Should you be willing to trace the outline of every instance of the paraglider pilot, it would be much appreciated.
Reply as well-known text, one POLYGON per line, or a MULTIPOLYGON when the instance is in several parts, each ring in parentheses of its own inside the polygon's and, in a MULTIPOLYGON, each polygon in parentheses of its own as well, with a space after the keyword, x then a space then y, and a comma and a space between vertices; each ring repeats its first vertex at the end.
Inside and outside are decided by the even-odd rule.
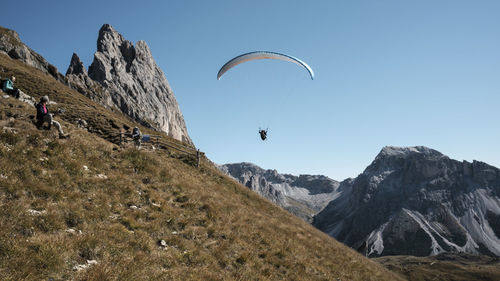
POLYGON ((268 129, 264 130, 259 129, 259 133, 261 138, 263 141, 267 139, 267 130, 268 129))

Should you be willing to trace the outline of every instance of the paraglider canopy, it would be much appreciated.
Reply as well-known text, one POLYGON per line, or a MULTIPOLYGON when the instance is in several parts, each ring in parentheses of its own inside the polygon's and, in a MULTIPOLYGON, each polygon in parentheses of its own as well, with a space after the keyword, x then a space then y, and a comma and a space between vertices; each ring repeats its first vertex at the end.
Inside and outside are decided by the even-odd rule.
POLYGON ((230 60, 221 67, 217 75, 217 79, 220 80, 221 76, 230 69, 237 65, 248 61, 260 59, 273 59, 287 61, 294 63, 301 66, 307 70, 311 78, 314 79, 314 72, 306 63, 299 59, 289 55, 274 52, 266 51, 254 51, 256 52, 251 52, 240 55, 230 60))

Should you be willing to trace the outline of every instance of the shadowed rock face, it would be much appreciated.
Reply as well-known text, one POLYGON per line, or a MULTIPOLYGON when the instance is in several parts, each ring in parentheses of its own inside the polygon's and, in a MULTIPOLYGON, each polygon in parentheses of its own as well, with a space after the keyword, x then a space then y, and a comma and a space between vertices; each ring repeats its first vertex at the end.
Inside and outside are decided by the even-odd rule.
POLYGON ((76 75, 80 74, 87 75, 87 72, 83 64, 80 59, 76 53, 73 53, 70 64, 67 70, 66 75, 66 76, 69 75, 73 74, 76 75))
POLYGON ((112 26, 105 24, 100 28, 97 44, 97 51, 94 55, 94 59, 88 70, 88 75, 81 70, 80 61, 75 59, 75 53, 66 76, 77 90, 108 107, 115 107, 144 125, 165 132, 172 137, 187 143, 192 144, 186 128, 185 122, 175 97, 162 70, 156 65, 148 45, 143 41, 138 41, 136 46, 124 39, 122 35, 115 31, 112 26), (95 84, 101 85, 99 90, 95 84))
POLYGON ((57 68, 53 65, 49 63, 40 55, 27 46, 21 41, 17 32, 16 31, 0 27, 0 51, 4 52, 8 55, 13 59, 19 60, 27 64, 43 71, 49 74, 59 81, 65 83, 64 76, 58 72, 57 68))
POLYGON ((251 163, 236 163, 234 164, 226 164, 219 167, 222 171, 231 176, 244 185, 285 209, 307 221, 312 223, 312 216, 324 208, 336 195, 337 193, 338 182, 327 177, 323 176, 304 175, 296 176, 285 174, 280 174, 275 170, 265 170, 251 163))
POLYGON ((354 180, 342 182, 339 188, 340 196, 332 201, 314 219, 314 225, 339 240, 369 256, 392 255, 415 255, 420 256, 431 255, 449 251, 500 255, 499 223, 500 209, 500 171, 496 168, 477 161, 470 163, 453 160, 434 150, 424 147, 385 147, 367 169, 354 180))

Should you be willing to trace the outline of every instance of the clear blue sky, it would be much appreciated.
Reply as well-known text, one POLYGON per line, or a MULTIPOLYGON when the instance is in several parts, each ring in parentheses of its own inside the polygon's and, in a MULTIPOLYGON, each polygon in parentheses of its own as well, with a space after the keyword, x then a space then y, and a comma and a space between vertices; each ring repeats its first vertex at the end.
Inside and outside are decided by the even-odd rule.
POLYGON ((127 39, 134 43, 144 39, 150 47, 157 64, 161 67, 174 91, 185 119, 189 133, 196 145, 216 163, 252 162, 264 168, 292 174, 322 174, 338 180, 358 176, 384 146, 428 146, 458 160, 480 160, 500 168, 500 1, 422 0, 416 1, 394 0, 296 1, 288 0, 216 1, 27 1, 20 0, 3 3, 0 25, 17 31, 24 42, 65 73, 73 52, 78 53, 87 68, 93 60, 99 28, 105 23, 110 24, 127 39), (301 58, 314 69, 316 76, 312 82, 305 70, 288 62, 266 60, 249 62, 235 67, 217 81, 216 72, 227 60, 243 52, 262 50, 282 52, 301 58), (257 133, 259 127, 269 127, 269 139, 265 143, 260 140, 257 133))

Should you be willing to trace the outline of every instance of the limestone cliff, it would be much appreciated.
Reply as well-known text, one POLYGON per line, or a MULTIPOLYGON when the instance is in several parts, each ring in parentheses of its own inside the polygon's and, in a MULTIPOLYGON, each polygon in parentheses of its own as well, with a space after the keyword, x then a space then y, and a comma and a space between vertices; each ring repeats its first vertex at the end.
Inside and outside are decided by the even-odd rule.
POLYGON ((163 72, 157 65, 146 42, 139 40, 135 46, 115 30, 112 26, 105 24, 100 28, 97 44, 97 51, 87 73, 80 64, 78 57, 74 54, 67 75, 68 81, 78 90, 93 99, 109 107, 116 107, 124 113, 146 126, 165 132, 172 137, 187 143, 193 144, 188 134, 184 119, 174 94, 163 72), (92 82, 97 82, 102 90, 96 93, 95 88, 92 82))

